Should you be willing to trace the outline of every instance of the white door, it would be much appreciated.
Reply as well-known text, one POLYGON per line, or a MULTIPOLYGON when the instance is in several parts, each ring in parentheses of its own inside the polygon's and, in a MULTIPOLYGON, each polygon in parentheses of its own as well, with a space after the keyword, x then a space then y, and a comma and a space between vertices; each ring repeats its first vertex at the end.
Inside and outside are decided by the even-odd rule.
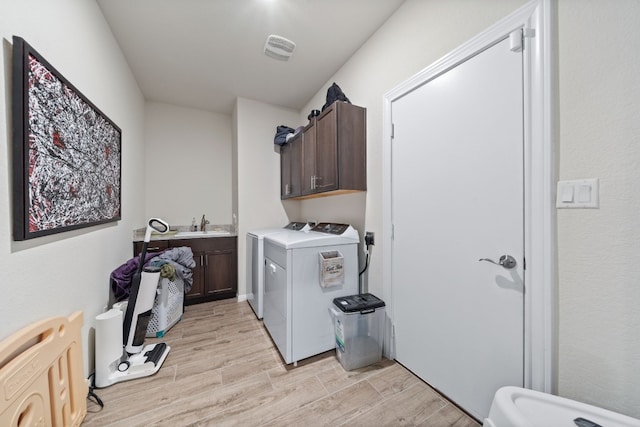
POLYGON ((392 260, 392 282, 397 360, 480 420, 487 415, 495 391, 502 385, 523 385, 524 274, 523 205, 523 99, 522 54, 510 51, 508 40, 503 40, 393 102, 391 111, 394 128, 391 157, 391 210, 393 225, 392 260), (478 259, 487 258, 497 261, 503 255, 511 255, 518 264, 510 269, 478 259))

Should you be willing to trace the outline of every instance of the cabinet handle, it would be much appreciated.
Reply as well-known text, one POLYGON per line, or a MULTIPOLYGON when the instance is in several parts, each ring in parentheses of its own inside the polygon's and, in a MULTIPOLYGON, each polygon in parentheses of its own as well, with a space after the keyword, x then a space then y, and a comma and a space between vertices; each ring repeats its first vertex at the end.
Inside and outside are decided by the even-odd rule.
POLYGON ((329 185, 325 185, 317 184, 319 183, 317 182, 322 180, 322 177, 318 176, 314 176, 314 182, 313 189, 322 189, 320 188, 331 186, 329 185))
POLYGON ((285 184, 285 195, 289 195, 291 192, 290 186, 289 184, 285 184))

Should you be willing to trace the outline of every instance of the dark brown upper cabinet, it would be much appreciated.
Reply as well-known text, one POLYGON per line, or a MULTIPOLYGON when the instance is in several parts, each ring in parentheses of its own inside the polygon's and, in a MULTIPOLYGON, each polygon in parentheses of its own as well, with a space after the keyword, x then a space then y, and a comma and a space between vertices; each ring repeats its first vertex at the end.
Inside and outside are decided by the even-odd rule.
POLYGON ((300 199, 348 193, 358 191, 366 191, 366 108, 342 102, 335 102, 313 120, 297 135, 281 148, 281 199, 295 198, 300 199))

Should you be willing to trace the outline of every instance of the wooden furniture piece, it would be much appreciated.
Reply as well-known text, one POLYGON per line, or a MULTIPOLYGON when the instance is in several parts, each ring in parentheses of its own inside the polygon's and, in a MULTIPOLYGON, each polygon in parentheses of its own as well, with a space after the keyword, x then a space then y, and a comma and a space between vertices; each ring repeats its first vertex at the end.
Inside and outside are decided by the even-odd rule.
POLYGON ((347 193, 366 190, 366 108, 342 102, 335 102, 313 120, 297 135, 281 148, 281 199, 297 198, 301 199, 347 193))
POLYGON ((0 342, 0 388, 2 392, 0 398, 0 426, 80 426, 87 412, 87 403, 88 383, 84 376, 81 336, 81 330, 83 323, 83 314, 79 310, 68 317, 56 317, 43 320, 26 327, 0 342))
MULTIPOLYGON (((161 251, 165 249, 184 246, 191 247, 196 265, 193 270, 193 284, 191 290, 185 294, 185 305, 195 304, 203 302, 236 297, 237 291, 237 239, 234 235, 227 237, 210 237, 183 239, 154 240, 150 242, 147 251, 161 251)), ((134 242, 134 256, 139 255, 143 242, 134 242)))

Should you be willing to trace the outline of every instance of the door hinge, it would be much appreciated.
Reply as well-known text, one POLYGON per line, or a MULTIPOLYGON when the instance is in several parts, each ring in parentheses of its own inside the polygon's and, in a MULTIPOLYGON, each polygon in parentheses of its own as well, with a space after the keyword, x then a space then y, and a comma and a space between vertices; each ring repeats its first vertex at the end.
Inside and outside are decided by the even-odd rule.
POLYGON ((531 28, 522 28, 515 30, 509 34, 510 50, 513 52, 522 52, 525 48, 524 38, 531 38, 535 37, 535 29, 531 28))
POLYGON ((395 135, 395 124, 392 123, 391 128, 391 138, 393 139, 395 135))

